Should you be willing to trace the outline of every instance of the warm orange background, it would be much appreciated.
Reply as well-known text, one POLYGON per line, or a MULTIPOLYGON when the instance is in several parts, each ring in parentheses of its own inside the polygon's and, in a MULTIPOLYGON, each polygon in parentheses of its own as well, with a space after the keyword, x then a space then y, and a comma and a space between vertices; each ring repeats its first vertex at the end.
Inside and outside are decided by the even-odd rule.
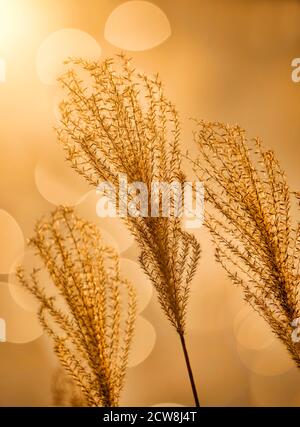
MULTIPOLYGON (((69 28, 78 29, 70 54, 99 51, 103 57, 118 52, 120 47, 133 57, 136 67, 148 73, 159 72, 169 95, 179 109, 183 125, 183 148, 193 149, 189 116, 240 124, 253 136, 261 136, 266 146, 275 149, 293 189, 298 189, 300 144, 300 85, 291 81, 291 60, 300 56, 300 2, 295 0, 235 0, 156 0, 150 4, 129 7, 119 0, 0 0, 0 82, 0 141, 1 201, 0 222, 1 249, 0 262, 0 317, 6 320, 7 342, 0 344, 0 405, 51 405, 51 379, 57 363, 47 339, 40 334, 31 300, 6 282, 13 281, 9 274, 14 263, 23 253, 23 238, 30 237, 35 220, 51 210, 56 203, 81 201, 78 205, 83 214, 92 216, 95 203, 93 194, 81 199, 90 189, 64 162, 53 131, 57 112, 56 105, 60 98, 59 89, 50 80, 55 78, 57 62, 68 47, 64 30, 51 39, 52 32, 69 28), (124 7, 111 15, 121 3, 124 7), (3 61, 6 65, 6 77, 3 73, 3 61)), ((300 376, 283 347, 270 333, 265 323, 244 304, 239 290, 234 288, 214 261, 207 233, 203 230, 196 233, 202 245, 203 253, 191 295, 188 318, 188 344, 202 405, 300 405, 300 376)), ((150 291, 135 265, 125 261, 125 271, 139 287, 143 303, 133 357, 137 365, 129 370, 121 405, 143 406, 168 402, 191 406, 193 402, 177 337, 161 313, 154 295, 149 303, 150 291)), ((123 258, 136 260, 136 246, 131 244, 124 229, 116 235, 123 258)), ((113 229, 99 220, 100 226, 110 233, 113 229)))

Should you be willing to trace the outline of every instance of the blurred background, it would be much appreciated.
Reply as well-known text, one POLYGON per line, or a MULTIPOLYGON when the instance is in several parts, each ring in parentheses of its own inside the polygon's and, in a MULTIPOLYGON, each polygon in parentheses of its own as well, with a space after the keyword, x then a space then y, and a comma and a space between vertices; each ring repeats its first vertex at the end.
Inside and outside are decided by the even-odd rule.
MULTIPOLYGON (((124 406, 148 406, 162 404, 193 405, 192 396, 178 339, 161 312, 151 287, 137 266, 137 248, 121 222, 97 218, 95 213, 96 195, 65 163, 53 129, 58 119, 57 105, 62 95, 55 79, 63 70, 62 61, 69 56, 104 57, 123 51, 133 58, 135 67, 147 73, 159 73, 169 98, 177 105, 182 123, 182 147, 194 152, 191 117, 235 123, 245 128, 250 136, 261 136, 266 146, 276 151, 293 190, 299 189, 300 121, 300 84, 292 83, 292 59, 300 56, 300 2, 295 0, 161 0, 151 2, 110 0, 0 0, 0 168, 1 174, 0 239, 0 318, 5 320, 6 331, 0 321, 1 333, 7 340, 0 343, 0 406, 37 406, 53 404, 51 386, 58 365, 49 340, 44 336, 36 318, 36 304, 15 283, 12 272, 16 263, 21 260, 30 267, 33 257, 24 244, 32 232, 35 221, 61 203, 76 205, 80 213, 97 222, 104 232, 106 240, 117 247, 122 258, 123 273, 138 285, 140 299, 138 325, 126 385, 121 402, 124 406)), ((274 338, 265 324, 244 302, 240 290, 234 287, 214 260, 208 234, 202 229, 196 232, 202 246, 202 257, 192 288, 188 314, 187 341, 201 403, 206 406, 254 406, 279 405, 298 406, 300 402, 300 375, 281 343, 274 338)))

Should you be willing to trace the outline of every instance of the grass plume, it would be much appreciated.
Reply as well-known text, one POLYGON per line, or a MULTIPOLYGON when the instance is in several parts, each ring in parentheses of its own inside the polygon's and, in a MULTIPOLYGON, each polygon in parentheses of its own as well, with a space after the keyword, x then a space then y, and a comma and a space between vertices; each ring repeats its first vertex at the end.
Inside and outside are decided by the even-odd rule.
MULTIPOLYGON (((69 60, 72 69, 58 79, 66 94, 64 101, 60 104, 61 122, 57 129, 59 139, 65 151, 67 159, 75 170, 86 179, 88 183, 95 187, 105 180, 119 188, 119 173, 126 174, 129 183, 140 182, 145 184, 150 195, 152 182, 157 181, 168 183, 176 182, 183 183, 185 178, 181 168, 180 139, 180 124, 178 114, 173 104, 165 97, 161 82, 157 76, 151 77, 139 74, 132 66, 130 60, 121 54, 119 62, 109 57, 101 63, 79 59, 69 60)), ((125 220, 140 249, 139 263, 152 282, 157 292, 159 302, 164 313, 179 335, 185 351, 185 323, 190 283, 195 273, 200 254, 199 245, 194 237, 182 229, 180 218, 173 214, 169 217, 146 217, 128 216, 125 220)), ((184 352, 196 403, 198 399, 187 352, 184 352)))
POLYGON ((48 218, 37 221, 34 238, 30 239, 29 245, 35 249, 41 268, 47 269, 57 292, 52 296, 39 281, 39 268, 26 275, 23 267, 17 268, 17 275, 20 283, 36 297, 40 304, 38 315, 43 328, 53 340, 55 352, 65 371, 79 388, 88 406, 118 406, 120 395, 124 382, 129 352, 134 330, 136 306, 135 293, 130 283, 120 275, 118 256, 113 249, 105 246, 102 242, 100 233, 96 226, 75 215, 71 208, 58 207, 48 218), (122 305, 126 296, 126 311, 122 310, 122 305))
POLYGON ((243 289, 246 301, 268 322, 273 331, 283 342, 298 366, 300 367, 299 347, 292 339, 292 321, 300 316, 299 294, 300 232, 300 223, 291 219, 291 193, 284 174, 273 152, 264 150, 258 138, 249 140, 244 130, 237 126, 229 126, 224 124, 200 121, 195 132, 195 139, 200 151, 199 157, 194 164, 196 175, 205 182, 206 216, 205 223, 211 233, 216 249, 216 260, 220 262, 232 281, 243 289))

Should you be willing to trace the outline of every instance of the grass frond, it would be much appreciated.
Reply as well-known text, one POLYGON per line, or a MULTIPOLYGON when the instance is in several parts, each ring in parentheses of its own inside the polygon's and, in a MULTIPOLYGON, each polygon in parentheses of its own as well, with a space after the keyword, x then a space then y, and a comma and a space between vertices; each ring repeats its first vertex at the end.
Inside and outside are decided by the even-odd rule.
POLYGON ((273 331, 285 344, 296 362, 300 367, 299 347, 292 340, 292 321, 300 316, 299 289, 300 276, 299 271, 300 250, 299 239, 299 223, 291 219, 291 201, 292 195, 283 172, 273 152, 264 150, 259 139, 248 139, 244 130, 237 126, 231 126, 224 124, 199 121, 194 136, 200 151, 199 157, 194 163, 194 169, 199 179, 203 180, 205 184, 206 212, 205 224, 210 230, 216 249, 216 259, 223 267, 232 281, 243 288, 246 300, 266 319, 273 331))
POLYGON ((121 276, 119 268, 119 258, 113 249, 104 245, 98 228, 93 224, 77 216, 71 208, 59 207, 48 218, 44 218, 36 224, 34 237, 30 239, 29 245, 34 248, 42 268, 46 268, 52 280, 55 292, 51 293, 39 279, 39 268, 27 274, 22 266, 18 267, 17 274, 20 283, 37 298, 40 304, 39 319, 44 329, 52 339, 57 356, 65 371, 79 388, 87 404, 91 406, 117 406, 124 381, 129 351, 133 336, 136 313, 136 305, 135 292, 131 284, 121 276))

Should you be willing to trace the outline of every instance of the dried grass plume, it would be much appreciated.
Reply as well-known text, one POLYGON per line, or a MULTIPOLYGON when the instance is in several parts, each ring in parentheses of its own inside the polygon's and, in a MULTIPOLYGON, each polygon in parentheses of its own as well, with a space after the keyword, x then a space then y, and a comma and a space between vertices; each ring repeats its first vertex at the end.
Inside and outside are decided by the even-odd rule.
MULTIPOLYGON (((150 196, 152 183, 156 181, 168 183, 179 182, 181 186, 185 179, 181 166, 180 139, 180 124, 178 114, 173 104, 166 98, 158 76, 150 77, 138 73, 131 65, 131 61, 121 54, 116 62, 112 57, 101 62, 78 59, 68 61, 72 69, 58 79, 66 94, 60 107, 61 115, 61 122, 57 129, 59 140, 65 151, 67 159, 75 170, 85 178, 92 186, 96 187, 105 180, 119 188, 119 174, 126 174, 128 183, 141 182, 145 184, 150 196)), ((124 220, 135 237, 140 249, 140 263, 156 289, 159 301, 163 311, 180 336, 184 340, 186 315, 190 283, 195 273, 200 254, 200 247, 193 235, 183 230, 181 223, 182 219, 174 215, 174 209, 169 217, 139 216, 129 216, 124 220)), ((148 213, 152 210, 148 199, 149 206, 148 213)))
POLYGON ((36 224, 34 236, 28 244, 35 249, 42 268, 46 268, 53 282, 55 292, 51 294, 44 284, 39 282, 39 269, 34 269, 30 274, 26 274, 23 267, 18 268, 17 273, 20 283, 40 301, 39 318, 44 329, 53 340, 55 352, 65 371, 79 388, 84 398, 89 406, 117 406, 124 382, 129 352, 134 330, 136 306, 135 293, 131 284, 120 275, 118 255, 113 250, 102 243, 100 232, 96 226, 75 215, 71 208, 58 207, 49 217, 40 221, 36 224))
POLYGON ((233 282, 243 289, 246 301, 267 321, 275 334, 283 341, 296 363, 300 368, 300 355, 298 346, 292 339, 292 321, 300 316, 299 290, 300 238, 300 222, 291 221, 291 193, 284 174, 273 152, 264 150, 259 139, 248 140, 244 130, 237 126, 230 126, 220 123, 213 123, 200 121, 194 135, 200 151, 200 156, 194 164, 195 173, 205 184, 206 212, 206 225, 210 230, 216 249, 216 258, 222 265, 233 282))

